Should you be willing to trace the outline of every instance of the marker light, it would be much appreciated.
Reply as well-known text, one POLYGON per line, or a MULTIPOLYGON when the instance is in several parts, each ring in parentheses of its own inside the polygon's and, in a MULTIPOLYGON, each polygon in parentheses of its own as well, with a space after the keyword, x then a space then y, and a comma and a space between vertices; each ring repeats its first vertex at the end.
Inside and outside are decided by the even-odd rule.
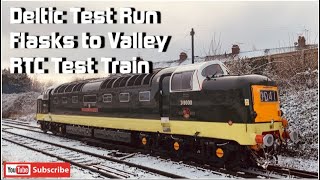
POLYGON ((256 135, 255 140, 257 144, 263 144, 263 135, 256 135))
POLYGON ((284 128, 288 127, 288 120, 284 118, 282 118, 282 124, 284 128))

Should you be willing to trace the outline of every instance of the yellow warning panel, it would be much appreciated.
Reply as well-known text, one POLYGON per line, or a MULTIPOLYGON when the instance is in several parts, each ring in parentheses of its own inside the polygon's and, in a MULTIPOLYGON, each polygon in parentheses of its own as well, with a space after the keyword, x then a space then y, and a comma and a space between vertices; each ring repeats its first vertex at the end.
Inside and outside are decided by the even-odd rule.
POLYGON ((255 122, 271 122, 272 120, 277 121, 281 121, 281 117, 279 113, 280 111, 280 105, 278 88, 274 86, 253 85, 252 86, 252 90, 253 106, 254 110, 257 114, 257 117, 255 118, 255 122))

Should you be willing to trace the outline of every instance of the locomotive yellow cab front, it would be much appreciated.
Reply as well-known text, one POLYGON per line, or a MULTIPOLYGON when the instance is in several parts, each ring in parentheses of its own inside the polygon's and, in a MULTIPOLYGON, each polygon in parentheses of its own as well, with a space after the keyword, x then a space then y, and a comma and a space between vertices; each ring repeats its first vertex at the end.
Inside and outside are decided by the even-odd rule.
POLYGON ((282 145, 287 144, 283 142, 285 142, 289 139, 293 142, 298 142, 298 133, 295 131, 289 132, 288 127, 288 120, 282 117, 283 114, 280 108, 280 104, 278 88, 275 86, 253 85, 251 87, 252 94, 253 108, 255 118, 254 121, 255 123, 250 132, 254 132, 254 137, 256 144, 249 147, 253 150, 258 151, 265 148, 270 148, 275 151, 282 145))

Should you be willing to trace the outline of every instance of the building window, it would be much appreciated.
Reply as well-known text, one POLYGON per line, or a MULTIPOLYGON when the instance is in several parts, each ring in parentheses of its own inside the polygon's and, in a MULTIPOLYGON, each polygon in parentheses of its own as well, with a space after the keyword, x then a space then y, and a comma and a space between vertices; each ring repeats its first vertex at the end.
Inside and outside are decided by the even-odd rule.
POLYGON ((120 93, 119 96, 119 101, 122 102, 129 102, 130 101, 130 97, 129 93, 120 93))
POLYGON ((53 104, 58 104, 58 97, 54 97, 53 100, 53 104))
POLYGON ((188 90, 192 90, 192 77, 194 72, 192 71, 186 71, 188 72, 183 72, 174 74, 172 78, 171 85, 171 90, 175 91, 188 90))
POLYGON ((62 102, 63 104, 67 104, 67 97, 62 97, 62 102))
POLYGON ((150 91, 142 91, 144 92, 139 92, 139 101, 150 101, 150 91))
POLYGON ((97 100, 97 96, 95 95, 84 95, 83 98, 83 102, 86 103, 95 103, 97 100))
POLYGON ((72 96, 72 103, 78 103, 78 96, 72 96))
POLYGON ((103 97, 103 101, 104 103, 108 103, 112 102, 112 94, 104 94, 103 97))

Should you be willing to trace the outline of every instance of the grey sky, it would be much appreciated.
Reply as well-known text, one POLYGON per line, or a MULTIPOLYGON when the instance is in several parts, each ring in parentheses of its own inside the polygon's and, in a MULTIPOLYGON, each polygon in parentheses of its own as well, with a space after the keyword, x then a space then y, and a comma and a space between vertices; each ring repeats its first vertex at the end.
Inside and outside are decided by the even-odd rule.
MULTIPOLYGON (((3 2, 2 15, 3 30, 2 45, 2 68, 9 66, 9 57, 36 57, 34 56, 58 57, 66 56, 69 60, 83 59, 90 57, 95 57, 99 59, 102 57, 115 57, 119 60, 130 60, 134 56, 140 56, 147 60, 154 61, 165 61, 177 59, 181 51, 185 51, 190 57, 190 31, 192 27, 195 29, 195 56, 206 56, 209 48, 211 40, 215 35, 217 41, 220 35, 221 45, 220 53, 230 52, 232 44, 236 43, 240 45, 241 51, 249 51, 253 49, 275 48, 281 46, 292 46, 296 40, 298 35, 303 34, 307 35, 307 43, 318 43, 318 27, 319 15, 318 2, 207 2, 133 2, 128 2, 3 2), (9 32, 21 32, 19 31, 40 35, 46 35, 50 32, 61 32, 61 34, 76 35, 80 36, 81 32, 91 32, 91 34, 98 34, 107 36, 107 32, 114 32, 121 31, 129 33, 134 32, 146 32, 151 35, 172 35, 172 40, 166 53, 159 53, 157 49, 152 50, 142 49, 111 49, 107 38, 105 49, 93 50, 88 50, 80 48, 76 49, 64 49, 60 50, 52 49, 47 50, 9 49, 9 32), (71 23, 71 12, 68 12, 68 25, 15 25, 9 24, 9 11, 10 7, 24 7, 29 10, 34 10, 35 7, 46 7, 52 6, 59 8, 57 10, 68 10, 72 7, 84 7, 88 10, 103 10, 107 7, 115 7, 116 10, 121 7, 134 7, 138 10, 156 10, 161 12, 162 18, 162 23, 158 25, 110 25, 106 24, 102 25, 75 25, 71 23)), ((38 79, 45 80, 55 78, 55 80, 64 81, 68 81, 74 75, 60 75, 53 74, 49 75, 37 75, 38 79)))

